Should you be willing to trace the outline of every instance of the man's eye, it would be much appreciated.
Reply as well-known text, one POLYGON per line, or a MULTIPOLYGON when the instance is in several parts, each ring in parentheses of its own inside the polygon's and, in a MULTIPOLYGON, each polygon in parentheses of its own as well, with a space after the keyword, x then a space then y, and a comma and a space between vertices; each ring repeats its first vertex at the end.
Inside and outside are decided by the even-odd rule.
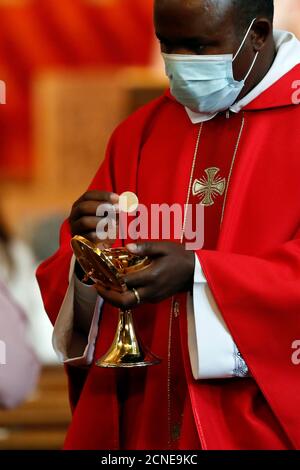
POLYGON ((196 53, 202 53, 203 49, 204 51, 205 47, 207 47, 206 45, 193 42, 194 43, 187 43, 185 46, 186 48, 191 50, 196 53))
POLYGON ((165 53, 169 53, 172 52, 172 46, 168 45, 167 43, 163 41, 159 41, 161 51, 165 53))
POLYGON ((194 49, 197 54, 202 54, 206 47, 205 45, 199 45, 194 48, 196 49, 194 49))
POLYGON ((171 47, 171 45, 165 41, 159 41, 159 42, 161 46, 162 47, 167 48, 171 47))

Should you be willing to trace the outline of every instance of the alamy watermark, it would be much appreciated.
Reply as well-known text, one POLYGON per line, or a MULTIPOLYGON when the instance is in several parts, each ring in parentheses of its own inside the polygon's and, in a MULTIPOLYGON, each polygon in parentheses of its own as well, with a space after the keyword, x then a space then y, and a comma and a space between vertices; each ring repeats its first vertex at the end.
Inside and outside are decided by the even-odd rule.
POLYGON ((5 105, 6 103, 6 83, 4 81, 0 80, 0 105, 5 105))
POLYGON ((150 208, 140 203, 135 211, 129 213, 125 212, 118 212, 116 208, 110 204, 99 204, 96 215, 101 219, 98 224, 96 230, 97 236, 101 241, 118 239, 123 240, 129 239, 133 241, 146 240, 166 240, 183 241, 187 250, 199 250, 203 248, 204 244, 204 208, 201 204, 193 205, 186 205, 183 207, 179 204, 167 205, 169 204, 152 204, 150 208))
POLYGON ((7 364, 6 359, 6 343, 4 341, 0 340, 0 367, 1 365, 5 365, 7 364))
POLYGON ((291 346, 294 351, 291 357, 292 363, 297 366, 300 365, 300 340, 295 340, 292 344, 292 346, 291 346))
POLYGON ((292 103, 296 105, 299 105, 300 103, 300 80, 295 80, 292 84, 292 89, 294 89, 295 90, 292 95, 292 103))

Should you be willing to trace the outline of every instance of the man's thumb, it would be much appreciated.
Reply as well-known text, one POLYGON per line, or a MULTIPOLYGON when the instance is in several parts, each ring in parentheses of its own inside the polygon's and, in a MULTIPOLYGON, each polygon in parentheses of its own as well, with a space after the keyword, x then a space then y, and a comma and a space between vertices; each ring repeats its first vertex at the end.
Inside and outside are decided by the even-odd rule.
POLYGON ((147 242, 143 243, 135 244, 137 243, 131 243, 127 245, 127 249, 132 253, 136 255, 143 256, 156 256, 162 254, 164 254, 164 250, 162 250, 162 245, 158 242, 147 242))

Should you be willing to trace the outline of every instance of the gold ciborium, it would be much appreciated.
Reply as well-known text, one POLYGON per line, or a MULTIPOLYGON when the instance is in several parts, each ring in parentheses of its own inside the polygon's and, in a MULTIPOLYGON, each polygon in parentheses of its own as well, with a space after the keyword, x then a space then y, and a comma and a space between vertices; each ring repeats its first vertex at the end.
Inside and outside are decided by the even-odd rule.
MULTIPOLYGON (((101 249, 83 237, 79 236, 75 236, 71 242, 72 248, 77 260, 87 277, 109 289, 121 292, 127 291, 127 287, 123 279, 124 275, 147 268, 151 262, 147 257, 142 258, 129 252, 126 248, 101 249)), ((120 309, 117 330, 112 344, 107 353, 96 362, 97 366, 106 368, 135 367, 141 367, 159 364, 161 360, 149 351, 142 343, 136 334, 131 309, 120 309)))

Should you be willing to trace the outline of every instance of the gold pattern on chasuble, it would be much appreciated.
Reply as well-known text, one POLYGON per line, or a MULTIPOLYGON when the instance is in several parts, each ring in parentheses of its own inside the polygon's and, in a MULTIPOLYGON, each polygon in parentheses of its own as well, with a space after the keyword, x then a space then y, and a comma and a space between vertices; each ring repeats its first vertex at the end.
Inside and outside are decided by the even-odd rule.
POLYGON ((216 197, 223 195, 226 188, 226 179, 216 175, 220 172, 219 168, 212 167, 205 170, 206 176, 204 176, 200 179, 196 179, 193 184, 192 192, 193 196, 200 196, 200 204, 206 207, 212 206, 215 202, 216 197))

